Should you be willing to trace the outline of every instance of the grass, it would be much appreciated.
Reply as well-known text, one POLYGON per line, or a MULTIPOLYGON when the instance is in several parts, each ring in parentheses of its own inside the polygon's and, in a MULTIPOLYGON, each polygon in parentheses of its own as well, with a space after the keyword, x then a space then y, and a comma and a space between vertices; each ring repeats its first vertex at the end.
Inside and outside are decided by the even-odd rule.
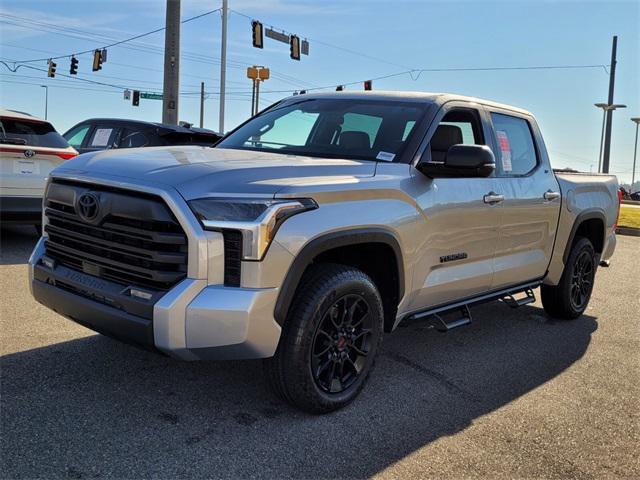
POLYGON ((618 224, 619 226, 636 228, 640 228, 640 208, 632 207, 622 204, 618 224))

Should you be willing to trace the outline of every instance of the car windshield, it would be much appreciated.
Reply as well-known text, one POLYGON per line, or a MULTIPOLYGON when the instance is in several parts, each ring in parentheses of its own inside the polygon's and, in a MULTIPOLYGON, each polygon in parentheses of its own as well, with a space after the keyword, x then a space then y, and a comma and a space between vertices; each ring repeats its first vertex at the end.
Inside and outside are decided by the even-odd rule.
POLYGON ((24 145, 35 147, 62 148, 67 148, 69 143, 55 130, 51 124, 43 122, 6 118, 0 118, 0 143, 24 145))
POLYGON ((418 103, 364 99, 301 99, 281 106, 277 106, 252 119, 222 140, 215 148, 241 149, 301 155, 326 158, 339 158, 392 161, 400 155, 406 143, 411 137, 414 127, 426 112, 426 105, 418 103))

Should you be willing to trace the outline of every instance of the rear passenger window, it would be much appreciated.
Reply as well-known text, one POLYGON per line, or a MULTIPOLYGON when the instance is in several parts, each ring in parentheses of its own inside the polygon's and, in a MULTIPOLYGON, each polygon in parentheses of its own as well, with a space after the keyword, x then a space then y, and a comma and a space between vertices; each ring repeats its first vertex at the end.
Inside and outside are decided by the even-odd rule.
POLYGON ((534 142, 528 122, 524 119, 496 113, 491 113, 492 120, 496 135, 499 151, 497 152, 496 159, 500 166, 503 175, 509 176, 514 175, 523 175, 532 171, 537 166, 537 156, 534 142))

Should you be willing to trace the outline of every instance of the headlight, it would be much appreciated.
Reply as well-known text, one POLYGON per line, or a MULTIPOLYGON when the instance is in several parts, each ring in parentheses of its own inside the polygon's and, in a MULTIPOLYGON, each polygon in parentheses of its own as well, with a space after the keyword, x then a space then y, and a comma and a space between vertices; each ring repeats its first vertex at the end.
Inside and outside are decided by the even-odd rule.
POLYGON ((247 260, 261 260, 281 224, 288 218, 298 213, 317 208, 317 204, 311 199, 278 199, 250 198, 246 199, 236 198, 204 198, 188 201, 189 205, 201 222, 205 229, 218 231, 225 230, 236 230, 242 232, 243 242, 242 259, 247 260))

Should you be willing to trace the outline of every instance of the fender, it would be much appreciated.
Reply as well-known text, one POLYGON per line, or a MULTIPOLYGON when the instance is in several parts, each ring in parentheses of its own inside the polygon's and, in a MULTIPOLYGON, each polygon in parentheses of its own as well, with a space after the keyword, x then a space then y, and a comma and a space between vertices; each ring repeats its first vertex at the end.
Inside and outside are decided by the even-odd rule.
POLYGON ((603 247, 606 236, 606 227, 607 225, 606 218, 603 212, 599 210, 588 210, 590 211, 585 211, 578 214, 574 222, 564 250, 563 259, 563 264, 566 264, 576 233, 580 225, 586 220, 597 219, 601 220, 604 226, 602 233, 603 247))
POLYGON ((297 287, 305 270, 312 262, 315 257, 322 253, 336 248, 360 244, 375 243, 388 245, 394 252, 398 269, 397 273, 399 286, 398 299, 402 299, 404 295, 404 265, 400 245, 394 234, 383 228, 354 228, 325 234, 310 241, 300 250, 289 269, 280 290, 274 312, 274 318, 279 325, 283 326, 297 287))

